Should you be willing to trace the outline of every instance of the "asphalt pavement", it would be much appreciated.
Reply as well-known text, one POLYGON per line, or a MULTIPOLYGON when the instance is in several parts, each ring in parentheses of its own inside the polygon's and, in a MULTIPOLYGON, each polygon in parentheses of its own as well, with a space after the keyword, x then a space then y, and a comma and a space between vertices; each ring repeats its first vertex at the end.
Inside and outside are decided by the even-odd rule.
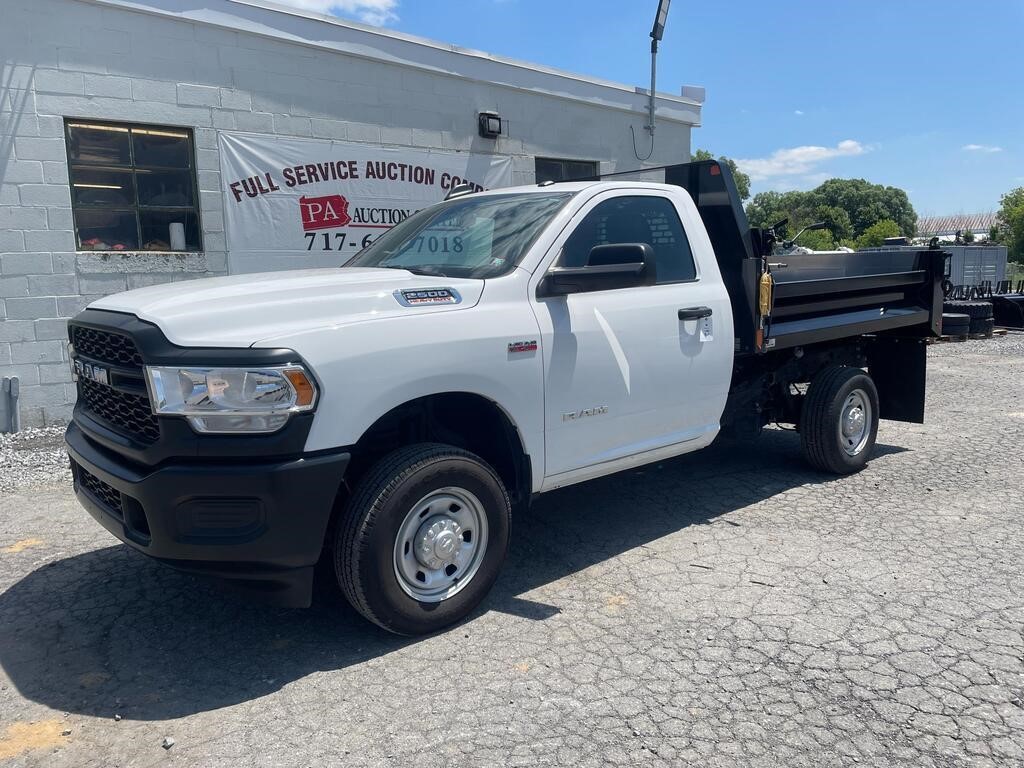
POLYGON ((426 640, 396 638, 364 622, 327 588, 309 610, 269 609, 158 565, 118 544, 77 506, 54 429, 0 438, 0 765, 74 768, 130 766, 419 766, 504 765, 887 766, 1024 766, 1024 499, 1024 335, 930 347, 927 424, 882 423, 876 456, 862 473, 837 480, 805 468, 796 434, 774 429, 750 444, 721 443, 695 455, 548 494, 514 523, 512 552, 495 590, 473 619, 426 640))

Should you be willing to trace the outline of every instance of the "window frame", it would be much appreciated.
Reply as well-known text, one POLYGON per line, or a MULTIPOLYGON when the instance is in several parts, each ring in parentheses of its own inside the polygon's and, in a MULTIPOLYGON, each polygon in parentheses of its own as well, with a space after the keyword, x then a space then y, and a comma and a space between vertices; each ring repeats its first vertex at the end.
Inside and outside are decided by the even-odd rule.
POLYGON ((572 158, 563 158, 534 156, 535 168, 535 182, 542 183, 549 181, 548 179, 539 179, 537 172, 537 164, 540 162, 559 163, 561 167, 562 173, 560 178, 549 180, 555 183, 589 178, 594 177, 599 177, 600 173, 600 165, 599 161, 595 160, 572 158), (568 176, 564 172, 568 163, 588 164, 594 172, 584 176, 568 176))
MULTIPOLYGON (((617 191, 596 198, 590 201, 587 207, 579 212, 579 217, 577 221, 570 223, 570 230, 558 247, 558 254, 550 266, 555 267, 564 266, 565 246, 590 215, 603 204, 611 201, 632 198, 655 198, 664 201, 675 214, 693 266, 694 277, 680 280, 661 280, 657 259, 657 251, 655 251, 656 281, 653 285, 638 287, 655 288, 665 285, 677 285, 701 282, 701 270, 688 235, 683 218, 675 202, 671 198, 660 192, 643 190, 630 190, 630 194, 621 194, 617 191)), ((650 247, 655 247, 651 242, 650 247)))
POLYGON ((72 221, 77 253, 125 253, 170 254, 205 253, 195 141, 193 127, 164 125, 88 118, 64 117, 64 134, 72 212, 72 221), (77 215, 78 211, 99 211, 122 214, 134 214, 137 248, 97 250, 82 248, 77 215), (128 164, 80 162, 72 159, 72 129, 83 125, 125 129, 128 133, 128 164), (144 248, 142 214, 148 212, 179 212, 195 215, 197 248, 154 250, 144 248), (133 202, 125 204, 81 204, 75 200, 75 171, 126 172, 132 176, 133 202), (165 166, 136 162, 133 129, 158 132, 178 132, 186 134, 188 167, 165 166), (138 170, 158 172, 189 173, 191 185, 192 206, 178 205, 164 206, 139 203, 138 170))

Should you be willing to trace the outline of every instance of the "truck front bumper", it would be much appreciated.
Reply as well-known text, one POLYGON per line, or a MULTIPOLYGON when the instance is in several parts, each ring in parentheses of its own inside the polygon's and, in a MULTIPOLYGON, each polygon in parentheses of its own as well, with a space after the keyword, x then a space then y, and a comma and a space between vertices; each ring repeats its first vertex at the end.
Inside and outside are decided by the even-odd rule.
POLYGON ((177 569, 241 582, 276 605, 305 607, 311 603, 313 571, 322 551, 333 505, 351 455, 347 453, 320 454, 275 460, 242 459, 218 461, 212 459, 165 463, 153 468, 135 464, 91 441, 73 421, 66 432, 66 443, 71 462, 76 496, 85 509, 115 537, 137 550, 177 569))

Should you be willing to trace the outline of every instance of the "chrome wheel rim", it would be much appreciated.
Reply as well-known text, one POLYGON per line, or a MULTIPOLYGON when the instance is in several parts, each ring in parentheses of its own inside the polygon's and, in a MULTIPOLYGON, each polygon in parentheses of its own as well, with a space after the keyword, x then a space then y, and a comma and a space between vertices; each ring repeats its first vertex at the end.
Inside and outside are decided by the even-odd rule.
POLYGON ((394 543, 394 569, 399 585, 405 593, 417 601, 434 603, 449 599, 467 586, 479 570, 487 547, 488 527, 483 506, 475 495, 463 488, 447 487, 432 492, 413 505, 400 526, 394 543))
POLYGON ((870 437, 872 420, 872 411, 869 398, 863 390, 855 389, 848 395, 843 405, 837 430, 840 445, 846 454, 854 457, 863 451, 870 437))

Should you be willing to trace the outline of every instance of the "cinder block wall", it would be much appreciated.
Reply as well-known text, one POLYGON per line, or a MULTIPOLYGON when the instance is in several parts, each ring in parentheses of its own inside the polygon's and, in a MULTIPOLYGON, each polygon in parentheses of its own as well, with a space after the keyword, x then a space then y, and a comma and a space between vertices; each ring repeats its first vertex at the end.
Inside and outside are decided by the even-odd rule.
MULTIPOLYGON (((637 167, 628 126, 635 125, 642 150, 647 140, 637 114, 532 91, 364 59, 314 47, 83 0, 36 0, 4 3, 0 31, 0 375, 20 377, 22 424, 29 427, 68 419, 75 396, 66 359, 66 320, 98 297, 144 285, 226 274, 227 266, 217 134, 222 129, 405 146, 501 153, 513 156, 515 183, 533 183, 535 156, 599 160, 605 170, 637 167), (64 117, 142 122, 194 129, 204 253, 76 253, 64 133, 64 117), (508 121, 508 135, 491 142, 476 136, 476 114, 495 109, 508 121)), ((684 122, 662 121, 651 165, 681 161, 689 157, 690 127, 684 122)), ((231 7, 222 0, 211 0, 208 5, 231 7)))

